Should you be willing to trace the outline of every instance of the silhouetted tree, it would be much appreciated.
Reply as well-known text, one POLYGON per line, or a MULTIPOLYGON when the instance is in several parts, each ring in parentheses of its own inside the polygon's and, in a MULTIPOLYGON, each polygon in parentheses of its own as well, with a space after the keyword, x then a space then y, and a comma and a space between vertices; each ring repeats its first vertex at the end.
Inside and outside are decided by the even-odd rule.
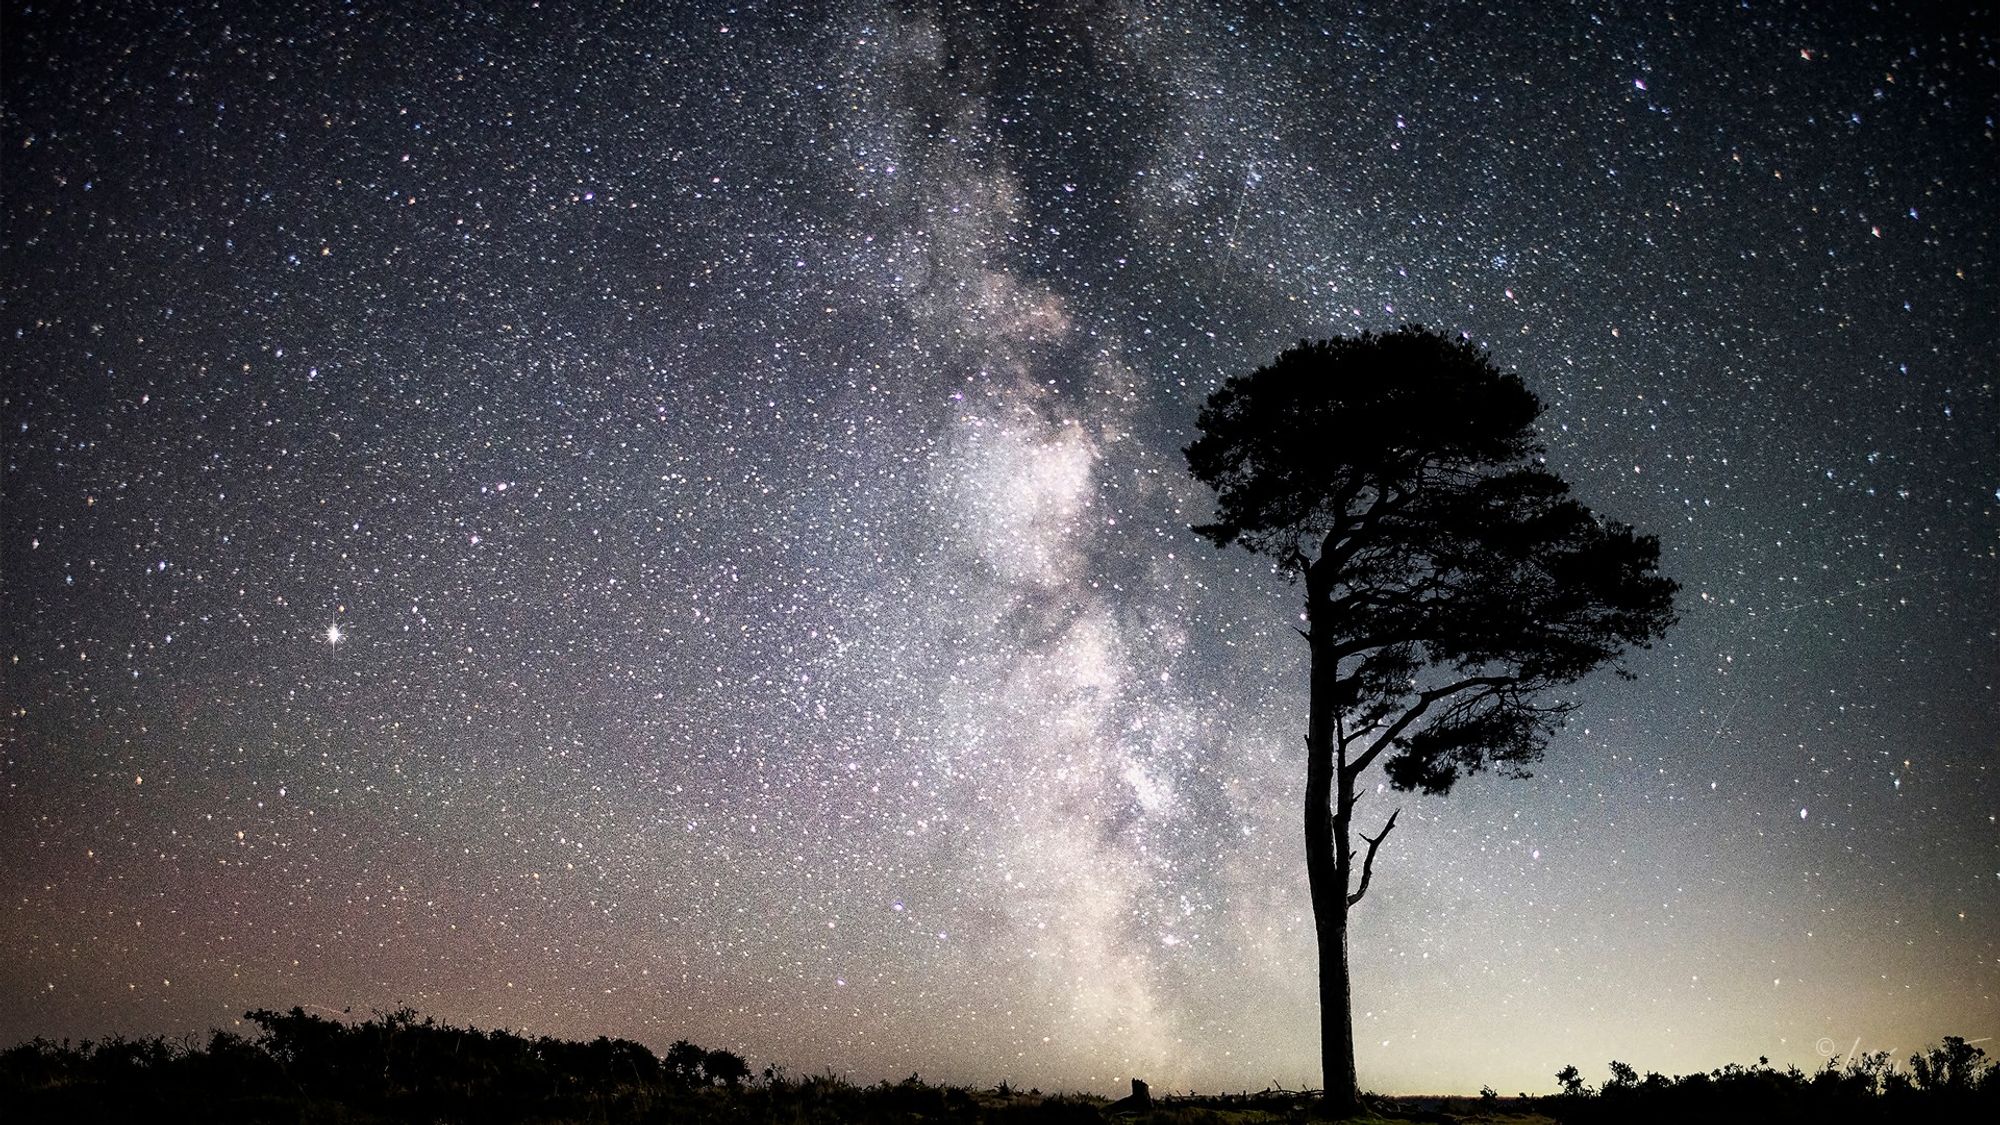
POLYGON ((1501 374, 1484 354, 1464 341, 1412 326, 1392 333, 1301 343, 1248 375, 1232 377, 1207 400, 1186 457, 1192 474, 1216 491, 1216 521, 1193 529, 1220 547, 1237 544, 1270 558, 1290 580, 1304 580, 1310 665, 1305 822, 1307 865, 1319 947, 1323 1069, 1329 1109, 1350 1112, 1357 1104, 1347 951, 1348 914, 1368 889, 1377 850, 1396 822, 1393 812, 1359 859, 1350 846, 1359 779, 1379 760, 1395 788, 1445 794, 1459 777, 1491 767, 1522 777, 1574 703, 1550 695, 1636 646, 1646 646, 1671 623, 1675 583, 1657 573, 1658 541, 1594 516, 1543 463, 1533 427, 1542 406, 1517 376, 1501 374))
POLYGON ((750 1074, 750 1068, 741 1056, 725 1049, 713 1049, 703 1055, 701 1066, 704 1074, 710 1081, 718 1081, 732 1090, 750 1074))
POLYGON ((1920 1090, 1966 1092, 1975 1088, 1983 1068, 1984 1050, 1961 1037, 1947 1036, 1941 1045, 1913 1054, 1910 1059, 1910 1066, 1915 1085, 1920 1090))
POLYGON ((663 1063, 667 1072, 682 1083, 691 1083, 699 1077, 705 1054, 702 1048, 685 1040, 679 1040, 671 1045, 664 1056, 663 1063))

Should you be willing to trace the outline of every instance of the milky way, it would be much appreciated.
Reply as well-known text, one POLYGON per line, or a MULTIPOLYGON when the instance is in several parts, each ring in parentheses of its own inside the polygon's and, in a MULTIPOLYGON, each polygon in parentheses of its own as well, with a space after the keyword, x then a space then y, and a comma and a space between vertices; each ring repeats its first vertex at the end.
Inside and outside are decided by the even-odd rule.
POLYGON ((1996 417, 1996 19, 1752 6, 1392 6, 1394 17, 1255 16, 1133 3, 1005 17, 904 5, 813 10, 500 5, 208 5, 114 15, 9 7, 4 44, 4 510, 0 510, 0 686, 5 700, 0 1038, 205 1031, 261 1006, 358 1013, 407 1005, 455 1023, 729 1047, 796 1071, 1110 1089, 1131 1074, 1180 1090, 1318 1084, 1313 944, 1300 844, 1304 663, 1296 591, 1247 553, 1218 553, 1186 531, 1209 511, 1179 456, 1203 397, 1296 339, 1421 323, 1470 336, 1543 395, 1549 460, 1593 507, 1657 534, 1684 601, 1669 641, 1575 690, 1583 706, 1530 782, 1477 778, 1444 800, 1370 794, 1362 824, 1405 810, 1353 934, 1361 1084, 1381 1090, 1548 1089, 1563 1063, 1680 1071, 2000 1034, 2000 417, 1996 417))

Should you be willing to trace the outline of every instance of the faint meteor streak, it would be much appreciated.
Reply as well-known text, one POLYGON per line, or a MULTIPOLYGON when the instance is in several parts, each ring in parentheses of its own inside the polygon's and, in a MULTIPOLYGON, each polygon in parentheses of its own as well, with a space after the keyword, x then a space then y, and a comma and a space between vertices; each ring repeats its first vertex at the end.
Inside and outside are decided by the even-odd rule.
POLYGON ((1242 221, 1246 209, 1248 196, 1260 179, 1256 171, 1256 163, 1253 161, 1248 163, 1231 224, 1227 245, 1231 249, 1236 249, 1242 221))

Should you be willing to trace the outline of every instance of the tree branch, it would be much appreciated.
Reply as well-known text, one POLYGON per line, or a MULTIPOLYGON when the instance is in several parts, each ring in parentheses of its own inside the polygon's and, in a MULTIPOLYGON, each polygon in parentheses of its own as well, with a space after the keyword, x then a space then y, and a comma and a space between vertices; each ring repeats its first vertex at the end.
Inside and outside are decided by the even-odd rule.
MULTIPOLYGON (((1336 764, 1333 796, 1336 803, 1334 810, 1336 822, 1347 823, 1351 817, 1351 811, 1358 798, 1353 789, 1352 776, 1348 769, 1347 749, 1351 739, 1346 730, 1344 714, 1336 709, 1334 718, 1335 726, 1335 754, 1336 764)), ((1338 844, 1345 849, 1346 842, 1344 836, 1338 844)), ((1344 860, 1351 860, 1351 852, 1344 856, 1344 860)))
POLYGON ((1393 828, 1400 813, 1400 807, 1392 813, 1382 830, 1375 837, 1370 837, 1365 833, 1361 833, 1362 837, 1369 844, 1364 859, 1361 880, 1357 889, 1347 896, 1347 904, 1351 907, 1358 903, 1368 890, 1372 875, 1372 866, 1379 846, 1393 828))
POLYGON ((1374 740, 1369 749, 1353 761, 1349 769, 1350 775, 1357 776, 1371 764, 1389 744, 1436 703, 1471 687, 1504 688, 1517 682, 1519 677, 1499 676, 1468 677, 1446 686, 1424 692, 1419 697, 1419 702, 1402 715, 1374 740))
MULTIPOLYGON (((1322 546, 1319 560, 1329 563, 1332 569, 1340 570, 1354 554, 1370 541, 1385 517, 1400 511, 1407 502, 1407 496, 1376 481, 1377 495, 1364 510, 1350 517, 1344 515, 1322 546)), ((1340 501, 1343 510, 1357 498, 1368 482, 1358 481, 1340 501)))

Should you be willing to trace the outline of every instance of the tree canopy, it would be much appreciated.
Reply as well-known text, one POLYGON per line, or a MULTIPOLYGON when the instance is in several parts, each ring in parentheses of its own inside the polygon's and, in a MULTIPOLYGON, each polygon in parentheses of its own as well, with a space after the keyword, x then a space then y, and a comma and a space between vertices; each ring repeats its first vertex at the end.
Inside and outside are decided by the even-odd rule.
POLYGON ((1671 622, 1675 583, 1658 573, 1658 540, 1594 515, 1545 464, 1534 429, 1542 405, 1517 376, 1500 372, 1483 352, 1464 340, 1408 327, 1392 333, 1301 343, 1250 374, 1229 379, 1199 413, 1200 436, 1185 451, 1192 473, 1216 490, 1216 519, 1194 529, 1220 547, 1235 543, 1271 558, 1289 577, 1306 579, 1315 658, 1337 661, 1330 702, 1349 735, 1365 735, 1362 768, 1386 751, 1389 780, 1399 788, 1445 793, 1460 776, 1493 765, 1518 774, 1537 757, 1568 704, 1545 695, 1659 636, 1671 622))

